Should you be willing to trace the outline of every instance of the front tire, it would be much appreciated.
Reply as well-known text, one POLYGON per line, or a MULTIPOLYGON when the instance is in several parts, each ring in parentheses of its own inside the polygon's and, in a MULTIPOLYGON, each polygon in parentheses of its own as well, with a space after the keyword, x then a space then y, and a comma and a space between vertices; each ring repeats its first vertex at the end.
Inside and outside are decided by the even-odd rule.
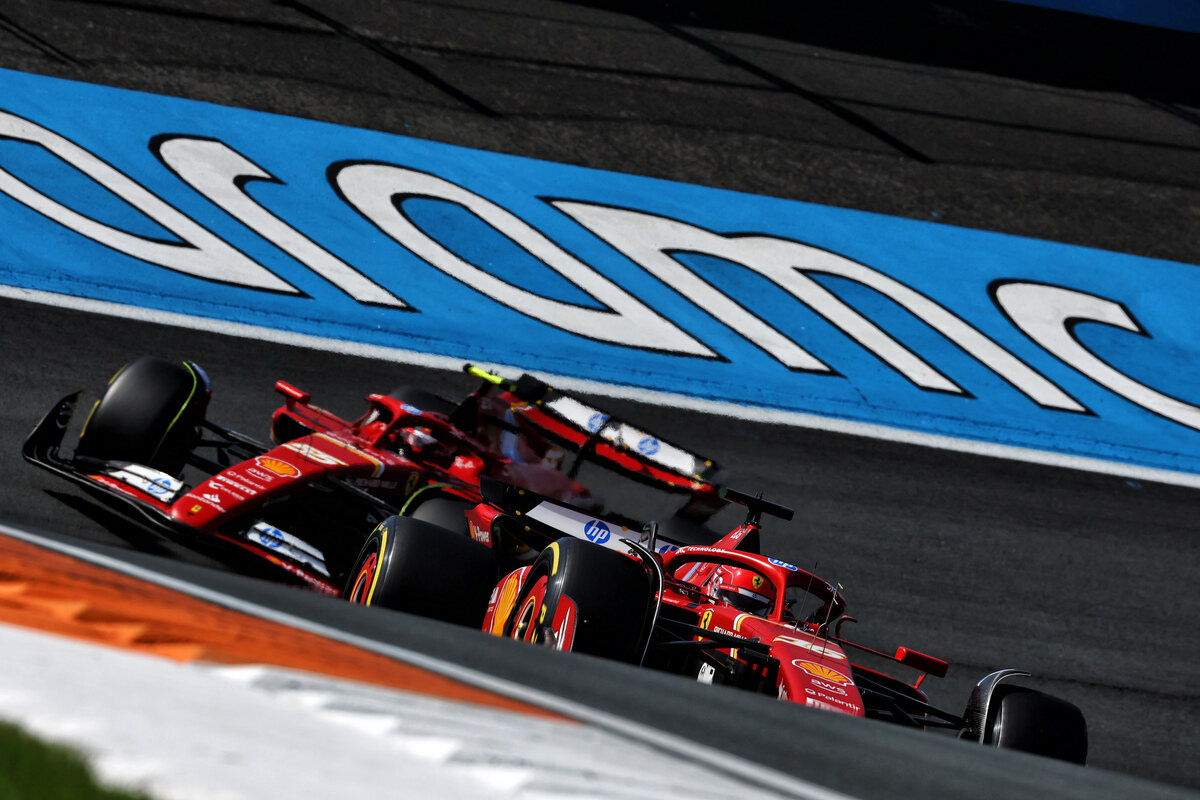
POLYGON ((991 699, 989 713, 991 718, 985 743, 998 747, 1018 750, 1080 764, 1086 763, 1088 743, 1085 721, 1081 711, 1073 704, 1050 695, 1015 685, 1002 685, 997 687, 991 699))
POLYGON ((75 455, 104 460, 127 461, 144 465, 175 475, 179 475, 199 437, 199 426, 203 421, 211 394, 211 383, 203 370, 195 363, 173 361, 147 356, 126 364, 111 380, 105 392, 93 408, 79 440, 75 455))
POLYGON ((392 516, 375 528, 367 538, 350 574, 343 595, 350 602, 390 609, 477 628, 482 625, 490 593, 496 579, 496 566, 491 551, 485 546, 451 531, 408 517, 392 516))
POLYGON ((650 583, 640 563, 613 550, 573 538, 564 538, 553 543, 536 558, 504 630, 506 636, 620 661, 639 664, 649 637, 650 583))

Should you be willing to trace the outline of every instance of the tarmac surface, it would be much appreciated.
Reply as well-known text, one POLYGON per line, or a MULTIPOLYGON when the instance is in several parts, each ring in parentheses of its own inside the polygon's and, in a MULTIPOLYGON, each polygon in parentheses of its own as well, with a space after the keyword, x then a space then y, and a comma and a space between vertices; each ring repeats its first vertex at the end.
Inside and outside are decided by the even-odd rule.
MULTIPOLYGON (((1200 89, 1185 66, 1197 38, 989 2, 839 2, 836 10, 776 2, 750 3, 736 17, 719 3, 381 2, 68 2, 9 1, 0 12, 0 63, 3 67, 326 120, 529 156, 1200 263, 1200 89)), ((766 549, 844 584, 862 641, 913 647, 952 661, 950 676, 929 689, 935 703, 957 710, 977 677, 1007 665, 1034 672, 1037 686, 1079 704, 1090 722, 1092 766, 1196 788, 1197 654, 1200 650, 1195 491, 601 399, 602 404, 667 438, 717 456, 731 469, 735 485, 797 508, 796 520, 767 530, 766 549)), ((0 363, 1 520, 111 547, 144 550, 195 564, 203 560, 159 544, 19 459, 20 440, 55 399, 79 387, 97 391, 121 363, 144 352, 198 360, 214 378, 213 419, 260 436, 277 402, 271 384, 284 377, 336 412, 355 415, 365 393, 408 382, 458 396, 471 388, 462 376, 0 300, 0 338, 8 351, 0 363)), ((951 790, 969 774, 1006 785, 972 750, 944 769, 951 790)), ((788 711, 742 695, 718 701, 730 713, 779 722, 788 711)), ((674 686, 694 701, 693 688, 664 676, 645 676, 647 693, 674 686)), ((884 773, 878 780, 925 791, 919 776, 884 773)), ((887 738, 895 770, 917 755, 887 738)), ((849 791, 865 779, 822 766, 849 791)), ((1066 772, 1044 788, 1068 796, 1072 781, 1066 772)), ((396 618, 386 614, 377 635, 395 636, 396 618)), ((671 724, 682 728, 703 723, 683 711, 671 724)), ((454 638, 445 648, 473 649, 475 640, 454 638)))

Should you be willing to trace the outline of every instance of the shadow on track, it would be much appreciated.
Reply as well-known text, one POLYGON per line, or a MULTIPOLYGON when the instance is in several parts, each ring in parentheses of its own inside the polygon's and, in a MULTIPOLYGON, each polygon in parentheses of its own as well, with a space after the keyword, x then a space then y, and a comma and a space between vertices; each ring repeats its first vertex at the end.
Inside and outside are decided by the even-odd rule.
MULTIPOLYGON (((913 64, 991 74, 1073 89, 1123 92, 1150 102, 1200 105, 1200 82, 1195 80, 1196 53, 1200 46, 1199 35, 990 0, 917 0, 900 4, 892 0, 843 0, 833 3, 797 3, 793 0, 753 0, 747 4, 718 0, 562 0, 573 4, 627 13, 661 27, 665 25, 749 33, 913 64)), ((1164 109, 1200 126, 1200 117, 1184 109, 1164 109)))

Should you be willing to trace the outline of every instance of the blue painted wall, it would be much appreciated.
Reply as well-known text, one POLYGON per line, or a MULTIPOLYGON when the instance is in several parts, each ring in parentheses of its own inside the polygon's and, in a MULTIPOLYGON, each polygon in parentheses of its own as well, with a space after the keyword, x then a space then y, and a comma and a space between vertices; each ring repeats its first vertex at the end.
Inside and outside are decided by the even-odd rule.
MULTIPOLYGON (((937 434, 1200 473, 1200 432, 1131 402, 1054 355, 1013 324, 988 291, 998 281, 1026 281, 1063 287, 1119 303, 1144 330, 1140 333, 1093 321, 1073 327, 1078 343, 1118 372, 1191 408, 1199 401, 1200 267, 848 210, 542 162, 374 132, 0 70, 0 110, 38 124, 102 159, 303 294, 269 293, 181 274, 104 246, 14 198, 13 179, 100 223, 143 237, 171 241, 173 234, 44 148, 26 141, 0 138, 0 169, 10 192, 0 194, 0 283, 259 325, 302 333, 490 362, 937 434), (349 161, 398 165, 433 174, 506 210, 641 302, 667 324, 720 358, 658 352, 582 337, 511 308, 436 268, 387 236, 343 200, 331 182, 331 166, 349 161), (814 280, 962 389, 959 394, 922 389, 781 288, 743 266, 704 254, 678 254, 677 262, 833 369, 832 375, 794 370, 620 253, 551 204, 553 198, 666 218, 717 234, 751 234, 818 247, 901 282, 982 333, 1079 403, 1088 414, 1044 408, 880 292, 844 278, 813 273, 814 280), (212 137, 275 177, 244 184, 253 200, 415 310, 362 304, 190 188, 158 159, 149 144, 163 134, 212 137)), ((586 310, 601 308, 595 299, 452 202, 419 198, 401 204, 409 219, 443 247, 512 285, 586 310)))
POLYGON ((1200 32, 1200 3, 1195 0, 1006 0, 1011 2, 1102 17, 1144 25, 1190 32, 1200 32))

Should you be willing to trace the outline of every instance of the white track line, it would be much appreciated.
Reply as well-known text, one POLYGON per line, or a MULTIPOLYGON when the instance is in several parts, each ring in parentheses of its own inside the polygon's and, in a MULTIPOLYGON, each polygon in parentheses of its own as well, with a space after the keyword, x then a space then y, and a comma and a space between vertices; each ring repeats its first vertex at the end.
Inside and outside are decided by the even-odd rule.
POLYGON ((220 606, 377 653, 483 689, 544 708, 590 724, 680 758, 705 764, 708 768, 736 778, 750 786, 758 786, 805 800, 856 800, 853 797, 714 748, 547 693, 415 651, 359 636, 300 617, 266 607, 183 580, 160 574, 127 562, 0 523, 1 534, 213 603, 220 606))
MULTIPOLYGON (((977 455, 1200 489, 1200 474, 1140 466, 1121 462, 914 431, 894 427, 736 403, 606 383, 538 371, 538 375, 558 387, 584 393, 650 403, 755 422, 805 428, 977 455)), ((226 321, 0 284, 0 297, 134 320, 385 361, 459 372, 463 359, 278 330, 273 328, 226 321)), ((503 371, 524 372, 524 367, 487 362, 487 366, 503 371)))

